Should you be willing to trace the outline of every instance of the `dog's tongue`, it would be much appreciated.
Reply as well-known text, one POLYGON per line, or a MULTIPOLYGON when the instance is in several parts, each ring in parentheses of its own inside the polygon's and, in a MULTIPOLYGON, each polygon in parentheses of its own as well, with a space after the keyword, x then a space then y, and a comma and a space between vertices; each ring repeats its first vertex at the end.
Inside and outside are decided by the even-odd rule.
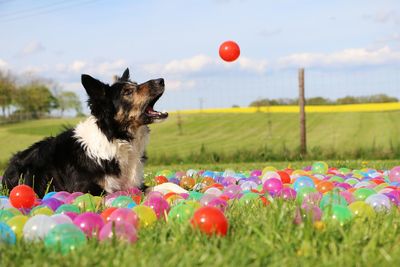
POLYGON ((169 115, 168 114, 167 112, 162 112, 156 111, 152 108, 154 107, 148 106, 146 109, 146 113, 151 116, 165 118, 169 115))

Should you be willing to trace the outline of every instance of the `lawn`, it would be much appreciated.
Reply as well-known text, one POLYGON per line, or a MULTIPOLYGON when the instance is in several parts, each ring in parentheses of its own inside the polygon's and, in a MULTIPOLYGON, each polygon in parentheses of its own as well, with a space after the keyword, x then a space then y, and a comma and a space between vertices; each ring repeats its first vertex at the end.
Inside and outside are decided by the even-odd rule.
MULTIPOLYGON (((117 242, 106 244, 100 244, 94 241, 75 252, 64 256, 58 253, 45 249, 42 244, 27 244, 22 242, 14 246, 0 246, 0 266, 198 266, 397 266, 400 262, 400 214, 397 208, 388 213, 369 220, 354 219, 349 223, 342 226, 328 220, 323 228, 315 227, 309 220, 299 226, 293 223, 296 203, 287 201, 276 201, 267 206, 258 203, 243 204, 233 200, 226 213, 229 223, 229 231, 226 237, 208 237, 192 229, 188 223, 179 223, 160 221, 148 228, 140 229, 138 242, 132 246, 117 242)), ((152 181, 155 171, 166 169, 176 171, 190 168, 220 170, 228 168, 240 171, 257 169, 272 165, 278 168, 292 167, 299 168, 310 164, 312 162, 270 163, 199 165, 150 166, 147 170, 147 179, 152 181)), ((400 161, 371 161, 367 162, 355 161, 328 161, 329 164, 339 167, 372 167, 380 169, 387 169, 400 164, 400 161)))
MULTIPOLYGON (((177 163, 206 162, 215 161, 230 162, 275 160, 287 160, 292 158, 299 145, 298 114, 286 113, 259 113, 244 114, 240 113, 184 114, 179 115, 182 123, 182 133, 178 132, 178 115, 173 113, 165 123, 151 125, 152 131, 148 148, 150 164, 177 163)), ((390 111, 388 112, 330 113, 309 113, 307 119, 307 129, 308 149, 314 158, 398 158, 400 143, 400 111, 390 111)), ((68 125, 75 125, 80 119, 55 119, 49 120, 32 121, 15 124, 0 126, 0 162, 4 162, 15 152, 22 149, 48 135, 55 135, 68 125)))

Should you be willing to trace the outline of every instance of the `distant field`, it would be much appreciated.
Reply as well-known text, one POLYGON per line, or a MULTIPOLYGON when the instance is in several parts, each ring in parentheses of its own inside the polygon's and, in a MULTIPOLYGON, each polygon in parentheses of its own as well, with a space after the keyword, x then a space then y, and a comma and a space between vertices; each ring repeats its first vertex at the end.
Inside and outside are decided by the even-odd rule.
MULTIPOLYGON (((276 155, 278 160, 285 160, 285 153, 296 150, 299 145, 299 137, 298 114, 292 113, 271 113, 258 112, 254 113, 215 113, 179 114, 182 125, 182 134, 179 133, 177 122, 178 114, 171 114, 170 118, 164 123, 151 125, 152 130, 148 152, 151 159, 157 159, 157 164, 164 163, 163 159, 178 157, 184 158, 194 154, 211 153, 228 155, 234 153, 239 154, 243 151, 255 151, 266 148, 276 155)), ((400 111, 380 112, 309 113, 307 117, 308 151, 323 151, 322 156, 334 151, 338 155, 358 155, 354 152, 362 149, 375 153, 379 156, 382 151, 392 151, 400 148, 400 111)), ((22 149, 48 135, 55 135, 61 131, 64 126, 73 126, 81 119, 47 119, 0 126, 0 161, 5 161, 15 152, 22 149)))

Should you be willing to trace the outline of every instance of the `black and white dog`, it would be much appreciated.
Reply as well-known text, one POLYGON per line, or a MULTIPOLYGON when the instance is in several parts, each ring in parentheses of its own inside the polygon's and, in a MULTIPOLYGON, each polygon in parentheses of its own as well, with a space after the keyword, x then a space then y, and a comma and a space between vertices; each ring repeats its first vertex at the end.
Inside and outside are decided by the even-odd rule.
POLYGON ((26 150, 19 152, 12 157, 2 179, 3 186, 11 190, 20 183, 32 186, 39 197, 43 197, 48 187, 51 191, 88 192, 95 195, 100 195, 103 191, 110 192, 136 187, 144 189, 143 178, 144 173, 145 149, 148 140, 149 132, 148 125, 154 122, 164 120, 168 117, 168 113, 155 111, 153 107, 164 91, 164 80, 160 78, 138 84, 129 79, 129 72, 127 68, 122 76, 110 86, 86 74, 81 76, 82 83, 89 97, 88 102, 92 115, 72 129, 68 129, 55 137, 49 137, 34 144, 26 150))

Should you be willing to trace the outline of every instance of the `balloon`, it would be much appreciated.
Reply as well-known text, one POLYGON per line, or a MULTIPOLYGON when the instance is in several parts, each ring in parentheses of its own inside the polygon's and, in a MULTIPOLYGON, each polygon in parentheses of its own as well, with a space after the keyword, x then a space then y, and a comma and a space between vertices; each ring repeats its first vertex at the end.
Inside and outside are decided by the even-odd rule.
POLYGON ((392 168, 389 173, 389 180, 392 182, 400 182, 400 166, 396 166, 392 168))
POLYGON ((276 195, 276 196, 285 200, 292 200, 296 199, 296 194, 297 194, 295 190, 291 188, 287 187, 283 187, 276 195))
POLYGON ((148 199, 144 201, 143 205, 151 207, 153 209, 157 216, 157 218, 160 218, 166 215, 170 208, 168 202, 161 197, 159 196, 153 195, 148 198, 148 199))
POLYGON ((111 206, 114 207, 125 207, 134 201, 133 200, 131 197, 127 196, 119 196, 113 200, 111 206))
POLYGON ((222 43, 219 48, 219 56, 225 61, 230 62, 234 61, 239 57, 240 53, 240 49, 237 43, 233 41, 226 41, 222 43))
POLYGON ((338 205, 347 206, 348 203, 344 197, 336 193, 330 193, 323 195, 319 205, 321 209, 323 209, 327 206, 332 205, 338 205))
POLYGON ((139 223, 139 219, 137 215, 133 210, 126 208, 118 208, 118 209, 111 213, 111 214, 109 217, 109 221, 111 222, 115 221, 116 222, 125 222, 131 224, 132 224, 136 229, 139 223))
POLYGON ((54 211, 58 209, 57 208, 63 204, 64 204, 63 201, 61 201, 55 198, 49 198, 47 199, 42 201, 41 205, 46 206, 50 208, 54 211))
POLYGON ((63 204, 57 208, 55 213, 57 214, 61 214, 67 212, 67 211, 72 212, 79 213, 80 211, 78 207, 79 206, 77 206, 70 204, 63 204))
POLYGON ((273 196, 277 194, 283 187, 283 183, 282 183, 281 179, 274 178, 270 178, 266 180, 263 185, 263 189, 267 192, 268 192, 273 196))
POLYGON ((333 205, 329 206, 331 205, 326 206, 323 210, 323 220, 332 220, 337 222, 341 225, 343 225, 348 222, 352 219, 352 213, 348 207, 340 205, 334 204, 333 205))
POLYGON ((28 220, 25 224, 23 230, 23 234, 25 241, 36 241, 43 240, 47 233, 53 228, 57 225, 56 221, 54 220, 49 216, 39 214, 41 215, 36 215, 28 219, 28 220))
POLYGON ((389 198, 386 195, 382 194, 375 194, 371 195, 365 199, 365 203, 369 204, 374 210, 378 212, 383 211, 389 211, 391 208, 391 202, 389 198))
POLYGON ((0 222, 0 245, 3 244, 12 245, 16 243, 16 238, 15 234, 11 228, 10 226, 3 222, 0 222))
POLYGON ((151 225, 155 222, 157 221, 157 217, 153 209, 147 206, 142 205, 138 205, 133 208, 133 210, 137 215, 139 218, 139 227, 146 227, 151 225))
POLYGON ((109 222, 110 218, 110 216, 116 209, 117 211, 117 207, 110 207, 106 209, 101 213, 101 217, 102 217, 104 222, 106 223, 109 222))
POLYGON ((175 222, 184 223, 189 222, 189 221, 192 217, 195 211, 195 207, 191 205, 184 204, 180 204, 172 208, 168 214, 168 220, 171 221, 175 222))
POLYGON ((30 208, 34 205, 36 197, 34 190, 30 187, 26 185, 18 185, 11 190, 9 198, 12 205, 13 206, 17 208, 30 208))
POLYGON ((315 186, 314 182, 310 177, 304 176, 300 176, 294 181, 293 185, 293 189, 297 191, 297 192, 301 189, 306 187, 310 187, 314 188, 315 186))
POLYGON ((50 217, 58 224, 73 224, 73 220, 68 216, 64 214, 55 214, 50 217))
POLYGON ((39 215, 47 215, 49 216, 54 214, 53 210, 51 208, 44 206, 36 206, 30 211, 30 215, 32 216, 39 215))
POLYGON ((84 246, 87 242, 86 236, 78 227, 73 224, 59 224, 49 231, 45 237, 44 242, 46 248, 61 252, 61 253, 65 254, 80 247, 84 246))
POLYGON ((227 234, 228 226, 228 222, 223 213, 218 209, 214 207, 203 207, 196 210, 191 220, 191 225, 192 223, 193 228, 198 229, 202 232, 208 235, 215 235, 224 236, 227 234))
POLYGON ((0 222, 6 222, 10 219, 15 216, 11 211, 7 210, 0 210, 0 222))
POLYGON ((326 174, 328 170, 328 164, 324 162, 314 162, 312 165, 311 171, 315 174, 326 174))
POLYGON ((136 230, 133 225, 125 222, 120 222, 116 223, 115 221, 113 222, 108 222, 101 230, 99 236, 99 240, 102 241, 106 241, 111 239, 115 239, 128 242, 129 243, 133 243, 137 241, 137 234, 136 230))
POLYGON ((99 214, 92 212, 86 212, 77 216, 73 221, 73 223, 77 226, 84 232, 86 236, 91 237, 97 236, 100 230, 104 225, 104 222, 102 218, 99 214))
POLYGON ((6 222, 11 228, 12 230, 15 234, 17 238, 17 239, 21 239, 23 236, 23 228, 25 224, 28 220, 28 217, 23 215, 18 215, 13 217, 6 222))
POLYGON ((191 189, 193 188, 195 184, 195 180, 191 177, 183 177, 181 180, 179 185, 183 188, 186 189, 191 189))
POLYGON ((355 198, 355 200, 364 200, 371 195, 376 194, 375 190, 368 188, 357 188, 359 189, 355 190, 353 194, 355 198))
POLYGON ((374 218, 376 214, 375 213, 374 209, 368 204, 363 201, 353 201, 348 207, 352 213, 354 217, 359 218, 370 218, 368 219, 374 218))

